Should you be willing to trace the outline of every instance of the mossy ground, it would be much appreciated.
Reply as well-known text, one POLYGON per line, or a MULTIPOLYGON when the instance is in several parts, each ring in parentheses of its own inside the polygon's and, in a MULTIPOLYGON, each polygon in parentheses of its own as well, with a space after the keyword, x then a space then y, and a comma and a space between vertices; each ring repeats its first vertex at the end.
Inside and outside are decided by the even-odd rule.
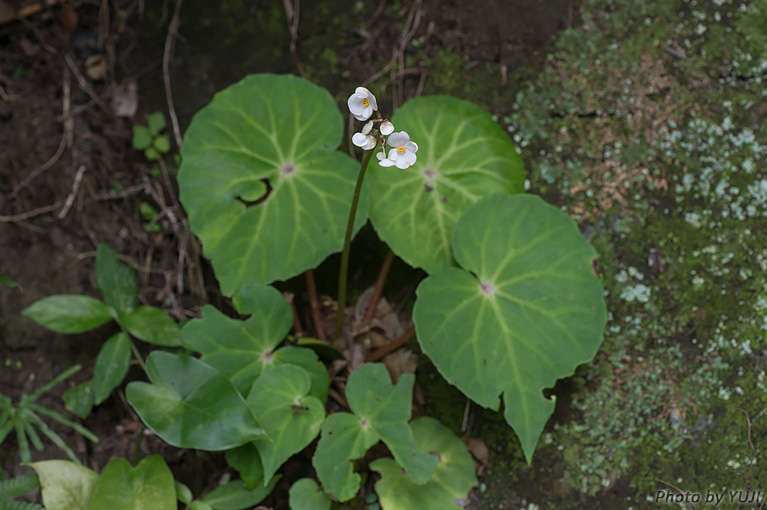
MULTIPOLYGON (((512 441, 511 451, 493 455, 487 479, 487 508, 582 508, 586 501, 591 508, 650 508, 657 490, 676 492, 663 482, 697 495, 715 491, 764 488, 767 477, 757 461, 767 435, 764 352, 767 332, 767 226, 767 127, 764 123, 767 3, 719 0, 709 3, 669 0, 642 2, 588 0, 581 8, 582 25, 564 32, 544 71, 517 97, 511 113, 495 110, 522 149, 529 173, 530 192, 540 194, 572 215, 598 250, 610 318, 602 348, 590 366, 581 367, 572 380, 571 411, 555 417, 540 442, 532 468, 527 468, 512 441)), ((726 498, 720 507, 735 507, 726 498)))

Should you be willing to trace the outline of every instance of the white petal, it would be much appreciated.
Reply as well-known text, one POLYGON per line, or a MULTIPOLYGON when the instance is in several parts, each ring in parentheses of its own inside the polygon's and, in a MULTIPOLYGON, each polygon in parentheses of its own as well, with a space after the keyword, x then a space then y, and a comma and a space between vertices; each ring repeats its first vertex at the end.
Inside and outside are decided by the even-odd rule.
POLYGON ((370 118, 372 116, 374 109, 370 106, 366 106, 368 107, 365 107, 362 113, 362 115, 366 117, 366 120, 370 118))
POLYGON ((414 152, 407 151, 398 158, 397 163, 399 168, 406 168, 412 165, 416 162, 416 156, 414 152), (404 164, 406 166, 400 166, 400 164, 404 164))
POLYGON ((368 137, 365 135, 361 133, 354 133, 353 138, 352 136, 352 141, 355 146, 360 147, 364 149, 365 147, 368 143, 368 137))
POLYGON ((406 132, 402 131, 401 132, 393 133, 389 136, 388 141, 388 145, 394 147, 399 147, 403 145, 407 142, 410 141, 409 136, 406 132))
POLYGON ((395 162, 397 168, 404 169, 405 169, 412 165, 402 157, 395 162))
POLYGON ((361 115, 365 107, 362 103, 362 98, 355 94, 355 95, 350 96, 347 102, 348 107, 351 113, 356 116, 361 115))
POLYGON ((370 115, 359 114, 355 114, 352 112, 355 118, 360 121, 366 121, 369 119, 370 115))
POLYGON ((408 152, 412 152, 414 153, 418 151, 418 147, 416 143, 411 141, 404 143, 404 146, 408 152))
POLYGON ((377 101, 374 95, 373 94, 368 92, 368 97, 370 104, 373 110, 378 110, 377 103, 377 101))
POLYGON ((377 144, 376 138, 372 135, 368 135, 367 138, 367 143, 362 148, 365 150, 370 150, 375 148, 377 144))
POLYGON ((387 136, 394 132, 394 127, 392 123, 390 121, 386 120, 381 124, 380 129, 381 134, 385 136, 387 136))
POLYGON ((365 135, 369 135, 372 129, 373 125, 373 121, 368 121, 363 127, 361 132, 365 135))
POLYGON ((392 161, 397 161, 399 154, 396 149, 390 149, 388 159, 390 159, 392 161))
POLYGON ((365 97, 366 97, 371 94, 369 90, 367 88, 363 87, 357 87, 355 90, 355 94, 365 97))

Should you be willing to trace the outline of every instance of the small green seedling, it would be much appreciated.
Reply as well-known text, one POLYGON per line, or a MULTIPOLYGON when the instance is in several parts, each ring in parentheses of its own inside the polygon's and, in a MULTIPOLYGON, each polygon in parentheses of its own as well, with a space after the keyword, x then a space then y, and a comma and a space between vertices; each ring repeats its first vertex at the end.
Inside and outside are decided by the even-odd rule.
POLYGON ((27 494, 39 488, 40 484, 37 474, 28 474, 4 480, 0 480, 0 509, 23 510, 46 510, 42 506, 37 504, 18 501, 14 501, 14 499, 27 494))
POLYGON ((147 126, 137 125, 133 125, 133 135, 132 144, 135 150, 143 151, 146 158, 151 161, 156 161, 160 159, 163 154, 170 152, 170 140, 167 134, 161 134, 166 126, 166 120, 163 112, 156 112, 149 116, 147 126))
POLYGON ((61 437, 46 424, 37 414, 42 414, 60 423, 73 429, 94 442, 98 441, 97 437, 91 432, 80 425, 66 418, 60 414, 35 403, 39 397, 53 388, 81 369, 79 365, 71 367, 49 382, 30 394, 22 394, 18 404, 14 406, 12 400, 7 396, 0 394, 0 441, 1 444, 11 431, 15 429, 20 455, 23 462, 31 462, 30 441, 37 451, 43 450, 43 444, 36 428, 52 441, 74 461, 78 462, 77 458, 61 437))

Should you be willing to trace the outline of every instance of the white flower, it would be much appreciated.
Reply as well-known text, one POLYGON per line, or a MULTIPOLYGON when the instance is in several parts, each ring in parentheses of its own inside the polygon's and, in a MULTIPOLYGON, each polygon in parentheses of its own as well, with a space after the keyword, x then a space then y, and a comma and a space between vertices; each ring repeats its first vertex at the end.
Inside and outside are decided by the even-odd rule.
POLYGON ((347 102, 350 112, 354 115, 357 120, 364 121, 368 120, 371 116, 373 112, 378 110, 375 96, 367 89, 363 87, 357 87, 354 94, 350 96, 347 102))
POLYGON ((388 139, 388 145, 394 148, 389 151, 388 160, 392 161, 399 169, 405 169, 412 165, 416 162, 416 154, 418 147, 415 142, 410 141, 409 135, 402 130, 401 132, 391 134, 388 139))
POLYGON ((363 133, 355 133, 352 138, 352 141, 354 145, 363 149, 364 150, 369 150, 375 148, 377 143, 375 137, 371 135, 367 135, 363 133))
POLYGON ((390 167, 395 165, 395 162, 387 158, 385 158, 385 152, 380 152, 382 153, 377 153, 376 155, 379 160, 379 165, 383 167, 390 167))
POLYGON ((394 127, 392 123, 388 120, 386 120, 381 124, 380 128, 380 132, 385 136, 389 135, 394 131, 394 127))

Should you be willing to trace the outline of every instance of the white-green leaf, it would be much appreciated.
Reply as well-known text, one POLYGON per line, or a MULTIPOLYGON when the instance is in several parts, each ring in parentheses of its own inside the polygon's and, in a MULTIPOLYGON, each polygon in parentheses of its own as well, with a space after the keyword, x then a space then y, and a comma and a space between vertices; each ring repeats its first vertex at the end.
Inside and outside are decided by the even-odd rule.
POLYGON ((163 458, 158 455, 152 455, 141 460, 135 468, 131 467, 127 460, 120 458, 112 459, 103 470, 89 510, 142 510, 146 509, 159 510, 177 510, 175 482, 173 476, 163 458))
POLYGON ((367 363, 350 375, 346 388, 346 397, 353 414, 341 412, 330 415, 322 425, 322 435, 313 458, 313 464, 326 492, 333 495, 340 501, 345 501, 353 497, 359 489, 360 476, 354 472, 353 460, 361 458, 370 447, 383 440, 400 466, 406 470, 415 483, 427 483, 437 462, 435 457, 419 449, 407 422, 411 416, 413 373, 400 376, 397 386, 392 385, 388 370, 382 363, 367 363))
POLYGON ((242 397, 227 379, 215 369, 190 356, 172 354, 157 350, 149 355, 146 362, 146 371, 152 383, 134 382, 128 384, 126 391, 127 400, 136 411, 144 423, 166 442, 180 448, 192 448, 216 451, 229 449, 251 441, 264 435, 242 397))
POLYGON ((187 347, 201 353, 204 362, 216 368, 230 380, 242 395, 247 396, 255 380, 267 367, 279 364, 289 363, 303 367, 312 377, 312 388, 310 394, 325 402, 329 383, 327 371, 314 352, 309 349, 289 346, 276 350, 290 329, 293 320, 291 307, 280 293, 272 287, 259 284, 245 284, 235 295, 233 301, 235 307, 240 313, 252 315, 245 321, 229 318, 208 304, 202 308, 202 319, 193 320, 186 324, 182 332, 184 343, 187 347))
POLYGON ((391 458, 382 458, 372 462, 369 467, 381 475, 381 480, 376 483, 375 488, 382 510, 416 509, 421 510, 460 510, 464 508, 471 488, 477 484, 474 462, 464 443, 436 419, 427 416, 413 421, 411 427, 417 444, 421 449, 438 455, 439 461, 430 480, 426 484, 420 485, 414 484, 391 458))
POLYGON ((319 433, 321 424, 325 417, 324 403, 308 394, 311 387, 311 380, 308 373, 303 368, 290 364, 272 366, 256 379, 247 399, 247 403, 259 423, 264 429, 268 437, 253 441, 261 457, 264 472, 263 476, 265 481, 270 480, 276 471, 290 456, 301 451, 312 442, 319 433))
POLYGON ((590 265, 597 254, 571 219, 558 209, 531 195, 496 195, 484 199, 469 209, 455 227, 452 244, 456 259, 463 269, 446 268, 422 281, 418 288, 413 316, 419 343, 444 377, 480 405, 497 410, 503 393, 506 420, 516 431, 529 463, 540 434, 554 407, 554 402, 544 397, 543 390, 552 387, 558 379, 571 375, 576 367, 592 358, 601 342, 606 319, 606 312, 601 285, 590 265))
MULTIPOLYGON (((224 294, 231 295, 245 282, 267 283, 287 279, 317 265, 330 254, 341 250, 359 165, 347 155, 336 151, 342 138, 343 120, 331 95, 325 90, 294 76, 262 74, 250 76, 218 93, 210 103, 195 115, 185 135, 179 174, 180 198, 189 216, 191 228, 202 239, 205 255, 210 258, 224 294), (256 196, 266 181, 272 191, 264 197, 256 196)), ((357 213, 356 230, 364 224, 368 216, 369 202, 366 190, 357 213)))
POLYGON ((451 248, 451 234, 455 224, 466 209, 485 196, 499 192, 518 193, 523 192, 524 176, 521 159, 507 135, 486 111, 469 102, 446 96, 432 96, 408 100, 392 118, 397 130, 405 130, 419 147, 416 163, 408 169, 384 168, 372 163, 369 172, 371 196, 371 222, 379 235, 397 255, 414 267, 421 267, 429 273, 454 264, 451 248))
POLYGON ((93 471, 74 462, 61 460, 51 460, 28 464, 37 472, 42 488, 42 494, 43 502, 47 510, 88 510, 100 477, 93 471))

